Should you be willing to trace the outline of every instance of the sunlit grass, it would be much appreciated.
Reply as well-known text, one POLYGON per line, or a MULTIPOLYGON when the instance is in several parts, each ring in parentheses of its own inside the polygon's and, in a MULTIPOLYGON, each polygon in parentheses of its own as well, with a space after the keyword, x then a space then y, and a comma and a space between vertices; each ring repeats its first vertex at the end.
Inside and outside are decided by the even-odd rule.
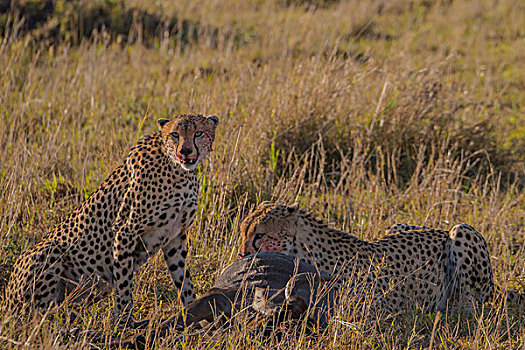
MULTIPOLYGON (((170 35, 145 33, 138 23, 119 37, 111 29, 73 40, 61 36, 42 39, 41 32, 24 33, 24 24, 11 15, 0 44, 0 291, 16 256, 42 238, 63 216, 82 202, 120 161, 141 135, 154 131, 156 118, 186 112, 215 113, 221 118, 214 152, 199 169, 201 184, 198 215, 192 227, 189 264, 199 293, 207 292, 222 269, 236 259, 239 240, 238 224, 257 202, 267 199, 299 204, 335 226, 367 240, 380 236, 386 227, 396 223, 414 223, 445 229, 464 221, 479 230, 488 240, 496 281, 501 287, 523 288, 525 221, 525 88, 525 9, 519 1, 341 1, 318 6, 299 1, 160 1, 150 4, 130 0, 123 3, 108 1, 115 12, 137 7, 160 19, 194 23, 198 40, 183 40, 176 29, 170 35)), ((260 334, 249 334, 242 326, 188 342, 199 348, 255 348, 280 346, 290 348, 419 348, 428 346, 435 316, 420 313, 392 318, 356 317, 359 306, 347 302, 322 337, 273 339, 266 344, 260 334)), ((523 319, 497 306, 476 319, 450 315, 440 320, 433 346, 445 348, 517 348, 524 342, 523 319)), ((136 319, 165 317, 176 312, 175 291, 160 256, 155 258, 135 274, 136 319)), ((52 347, 60 329, 71 326, 66 316, 39 320, 0 318, 0 347, 52 347)), ((111 297, 82 311, 82 328, 111 333, 111 297)), ((186 346, 173 334, 162 346, 186 346)), ((67 30, 78 30, 73 20, 67 30)))

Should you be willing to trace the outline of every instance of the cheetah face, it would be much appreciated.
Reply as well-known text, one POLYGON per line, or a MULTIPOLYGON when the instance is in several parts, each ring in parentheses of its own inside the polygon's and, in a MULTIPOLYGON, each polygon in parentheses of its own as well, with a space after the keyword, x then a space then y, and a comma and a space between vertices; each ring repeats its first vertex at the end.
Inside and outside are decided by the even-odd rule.
POLYGON ((195 169, 200 161, 212 150, 212 145, 215 138, 215 132, 219 121, 218 117, 214 115, 206 117, 196 114, 183 114, 170 120, 166 119, 160 119, 156 122, 163 136, 166 152, 175 164, 179 164, 184 170, 191 171, 195 169))
POLYGON ((239 257, 243 257, 250 254, 254 254, 258 252, 275 252, 283 254, 291 254, 294 248, 294 243, 297 230, 297 220, 298 206, 291 207, 264 202, 251 214, 242 221, 241 226, 242 241, 239 253, 239 257))

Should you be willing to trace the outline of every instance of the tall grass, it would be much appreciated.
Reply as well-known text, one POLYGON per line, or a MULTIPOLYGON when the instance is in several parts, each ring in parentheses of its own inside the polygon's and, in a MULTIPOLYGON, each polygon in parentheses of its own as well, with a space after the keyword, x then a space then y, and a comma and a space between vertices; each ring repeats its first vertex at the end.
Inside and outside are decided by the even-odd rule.
MULTIPOLYGON (((319 1, 160 1, 150 4, 128 0, 95 2, 115 20, 135 12, 132 22, 95 22, 92 32, 81 31, 78 9, 91 3, 83 1, 68 3, 31 27, 19 7, 1 15, 0 69, 0 291, 17 255, 29 248, 95 189, 141 135, 155 130, 155 119, 185 112, 217 113, 221 120, 214 152, 200 168, 201 189, 198 215, 192 228, 189 263, 199 293, 205 292, 222 269, 235 259, 239 242, 238 223, 260 200, 298 202, 335 226, 367 240, 380 236, 387 226, 397 223, 414 223, 445 229, 463 221, 473 225, 488 239, 497 284, 505 288, 522 288, 525 271, 524 255, 525 223, 525 89, 525 7, 518 1, 319 1), (150 29, 142 19, 157 18, 160 24, 150 29), (191 24, 192 35, 183 39, 184 23, 191 24)), ((349 299, 322 337, 289 337, 268 340, 239 326, 193 341, 195 347, 378 348, 419 348, 429 346, 434 317, 420 312, 388 318, 356 316, 360 306, 349 299)), ((474 319, 451 315, 439 322, 433 345, 445 348, 519 348, 525 339, 523 319, 497 306, 474 319)), ((136 319, 170 315, 176 311, 175 291, 159 256, 135 274, 136 319)), ((56 341, 59 331, 75 323, 59 312, 57 317, 40 320, 0 318, 0 348, 24 345, 28 348, 60 346, 56 341)), ((82 311, 83 328, 112 333, 110 298, 82 311)), ((163 346, 182 341, 172 334, 163 346)), ((72 347, 86 347, 82 340, 72 347)))

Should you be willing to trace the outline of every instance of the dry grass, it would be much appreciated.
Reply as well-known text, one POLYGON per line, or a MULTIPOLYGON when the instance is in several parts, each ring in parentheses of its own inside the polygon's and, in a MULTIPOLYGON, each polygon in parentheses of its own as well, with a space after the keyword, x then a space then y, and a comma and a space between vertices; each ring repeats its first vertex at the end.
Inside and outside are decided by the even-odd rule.
MULTIPOLYGON (((12 14, 1 17, 4 28, 0 46, 0 286, 4 284, 16 255, 32 246, 66 214, 92 192, 142 134, 153 131, 155 118, 186 112, 216 113, 222 118, 215 151, 202 167, 199 211, 191 233, 191 268, 199 293, 206 291, 222 268, 235 259, 239 238, 237 222, 261 200, 297 201, 337 227, 367 239, 377 237, 389 225, 408 222, 445 229, 464 221, 478 229, 488 240, 497 283, 504 288, 521 288, 525 274, 525 167, 525 8, 520 1, 321 1, 317 7, 315 1, 158 1, 148 8, 139 1, 126 0, 127 9, 139 8, 166 23, 177 18, 179 27, 149 33, 136 21, 124 36, 106 29, 84 38, 73 15, 63 20, 63 28, 46 36, 41 26, 32 32, 12 14), (183 23, 191 23, 195 36, 183 37, 183 23)), ((219 348, 421 348, 429 346, 434 317, 418 311, 388 319, 363 315, 367 308, 348 301, 321 338, 287 336, 282 339, 269 339, 248 332, 241 321, 238 326, 188 344, 171 335, 163 347, 219 348)), ((439 322, 433 346, 445 348, 519 348, 525 341, 523 316, 509 315, 504 307, 495 307, 476 317, 450 316, 439 322)), ((136 319, 173 314, 175 292, 160 258, 153 260, 136 275, 136 319)), ((8 319, 0 316, 0 347, 51 348, 60 329, 70 326, 67 317, 59 316, 45 320, 8 319)), ((110 333, 110 299, 83 310, 84 327, 110 333)), ((86 347, 81 342, 70 347, 86 347)))

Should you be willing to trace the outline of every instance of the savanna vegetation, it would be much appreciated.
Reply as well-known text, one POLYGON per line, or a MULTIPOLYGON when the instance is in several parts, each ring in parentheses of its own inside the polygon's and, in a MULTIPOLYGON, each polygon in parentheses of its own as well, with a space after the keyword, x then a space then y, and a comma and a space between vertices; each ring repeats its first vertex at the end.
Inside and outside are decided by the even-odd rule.
MULTIPOLYGON (((488 240, 497 285, 523 291, 525 268, 525 3, 511 0, 309 0, 142 1, 130 0, 1 0, 0 5, 0 289, 1 295, 15 258, 42 238, 64 215, 81 203, 118 164, 141 135, 155 130, 155 119, 185 112, 216 113, 221 119, 214 152, 199 168, 201 187, 198 215, 192 229, 189 264, 199 294, 206 292, 222 269, 236 259, 239 240, 238 223, 261 200, 297 202, 334 226, 368 240, 380 236, 386 227, 396 223, 411 223, 445 229, 464 221, 479 230, 488 240)), ((375 318, 366 307, 348 298, 341 306, 324 333, 310 336, 301 325, 278 339, 250 330, 242 316, 229 328, 196 337, 170 336, 158 343, 158 348, 309 348, 382 349, 421 348, 518 349, 525 343, 525 321, 522 310, 511 310, 497 303, 472 315, 448 314, 434 325, 435 315, 418 310, 375 318)), ((82 310, 80 325, 59 309, 46 318, 0 316, 0 348, 87 348, 88 340, 63 341, 62 330, 75 326, 113 335, 111 297, 82 310)), ((159 255, 135 274, 135 319, 159 319, 177 312, 176 292, 159 255)))

